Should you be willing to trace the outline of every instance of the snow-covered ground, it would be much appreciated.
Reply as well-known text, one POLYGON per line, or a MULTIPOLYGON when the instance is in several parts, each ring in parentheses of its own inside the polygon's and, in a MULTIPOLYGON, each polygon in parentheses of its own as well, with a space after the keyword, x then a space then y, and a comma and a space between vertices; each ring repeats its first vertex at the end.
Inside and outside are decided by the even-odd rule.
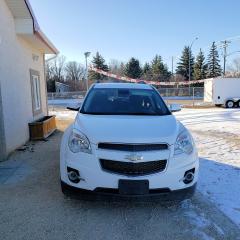
POLYGON ((61 106, 65 107, 70 105, 77 104, 82 102, 82 99, 50 99, 52 100, 48 100, 48 104, 52 106, 61 106))
POLYGON ((240 109, 230 109, 215 108, 211 109, 184 109, 180 112, 176 113, 176 117, 186 126, 190 129, 195 139, 199 151, 200 163, 200 173, 198 185, 198 190, 214 203, 233 221, 240 227, 240 109))
MULTIPOLYGON (((199 151, 200 163, 200 173, 198 185, 198 190, 220 209, 234 222, 240 227, 240 109, 207 108, 209 109, 182 109, 182 111, 175 114, 178 119, 189 129, 190 129, 194 137, 199 151)), ((56 110, 49 113, 55 114, 58 119, 65 120, 74 119, 76 115, 76 112, 65 110, 62 111, 56 110)))
POLYGON ((177 118, 192 130, 199 130, 209 132, 209 131, 225 133, 226 134, 236 134, 239 138, 240 136, 240 109, 238 108, 233 109, 215 108, 209 108, 207 109, 182 109, 182 111, 178 112, 175 114, 177 118))
POLYGON ((57 108, 52 108, 51 110, 50 108, 49 114, 51 115, 55 115, 57 119, 62 120, 72 120, 70 119, 74 120, 77 114, 77 112, 76 111, 72 111, 65 109, 67 110, 60 110, 57 108))

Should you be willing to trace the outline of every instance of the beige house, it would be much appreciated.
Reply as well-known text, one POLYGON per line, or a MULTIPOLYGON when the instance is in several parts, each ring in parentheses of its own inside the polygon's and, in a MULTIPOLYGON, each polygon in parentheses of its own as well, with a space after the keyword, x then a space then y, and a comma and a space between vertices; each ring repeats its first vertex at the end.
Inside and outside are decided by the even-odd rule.
POLYGON ((0 161, 6 159, 9 153, 26 142, 29 138, 29 134, 28 123, 38 119, 48 114, 48 110, 46 94, 46 84, 44 72, 44 65, 45 54, 57 54, 58 50, 54 46, 41 31, 39 27, 28 0, 0 0, 0 161))

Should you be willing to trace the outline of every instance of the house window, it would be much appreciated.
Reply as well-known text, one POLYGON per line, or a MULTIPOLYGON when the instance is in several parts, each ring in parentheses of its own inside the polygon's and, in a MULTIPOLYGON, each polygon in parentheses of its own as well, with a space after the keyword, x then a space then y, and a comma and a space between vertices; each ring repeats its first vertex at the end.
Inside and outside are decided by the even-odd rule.
POLYGON ((39 72, 34 70, 30 70, 31 85, 32 97, 32 103, 33 115, 37 115, 41 113, 41 98, 40 81, 40 76, 39 72))
POLYGON ((33 84, 33 98, 34 106, 33 106, 35 111, 39 111, 41 108, 40 93, 40 83, 39 76, 34 75, 32 76, 33 84))

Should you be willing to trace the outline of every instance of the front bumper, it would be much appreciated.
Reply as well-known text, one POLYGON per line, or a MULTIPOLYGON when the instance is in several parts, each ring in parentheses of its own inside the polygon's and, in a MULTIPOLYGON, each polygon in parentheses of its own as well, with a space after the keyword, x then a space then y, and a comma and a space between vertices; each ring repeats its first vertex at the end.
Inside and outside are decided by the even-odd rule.
POLYGON ((78 189, 82 192, 90 192, 98 195, 100 189, 105 191, 100 191, 101 195, 109 195, 106 190, 111 192, 110 195, 113 194, 119 196, 118 192, 119 180, 149 180, 149 195, 153 196, 156 194, 170 197, 174 193, 182 192, 184 194, 194 189, 198 178, 198 174, 199 162, 196 148, 190 155, 185 154, 174 155, 174 145, 169 146, 169 149, 164 151, 141 152, 145 161, 154 161, 167 159, 167 165, 164 171, 148 175, 131 177, 108 172, 102 169, 99 159, 104 159, 116 161, 128 162, 125 157, 128 152, 99 150, 93 143, 92 146, 92 154, 82 153, 82 152, 74 154, 68 149, 68 137, 64 137, 61 145, 60 164, 60 169, 62 185, 67 187, 64 189, 78 189), (81 179, 80 183, 74 183, 69 180, 67 170, 68 167, 79 171, 81 179), (195 169, 194 178, 192 182, 188 184, 183 183, 183 178, 186 171, 191 169, 195 169), (161 193, 161 189, 169 190, 161 193), (154 190, 159 189, 159 192, 154 190))
POLYGON ((69 160, 61 159, 61 180, 68 185, 77 188, 93 191, 98 188, 118 189, 118 184, 120 179, 129 180, 149 180, 149 189, 163 189, 167 188, 171 191, 183 189, 190 187, 196 183, 198 178, 198 171, 199 165, 197 156, 188 156, 189 160, 185 155, 183 159, 172 158, 168 160, 168 164, 165 171, 153 174, 141 176, 130 177, 117 174, 110 173, 103 170, 100 165, 98 159, 94 158, 94 156, 85 154, 85 159, 71 157, 67 159, 69 160), (69 180, 67 172, 67 167, 78 170, 80 174, 82 180, 78 183, 74 183, 69 180), (183 178, 186 171, 191 169, 195 169, 194 178, 192 182, 188 184, 183 183, 183 178))
POLYGON ((149 194, 141 195, 123 195, 119 194, 118 189, 102 188, 97 188, 93 191, 79 188, 72 186, 69 185, 62 181, 61 180, 61 185, 62 191, 65 195, 72 196, 86 200, 121 200, 130 200, 132 199, 137 200, 152 199, 164 201, 180 201, 186 199, 191 198, 195 192, 196 188, 196 183, 189 187, 183 189, 171 191, 170 189, 165 188, 159 189, 152 191, 150 190, 149 194))

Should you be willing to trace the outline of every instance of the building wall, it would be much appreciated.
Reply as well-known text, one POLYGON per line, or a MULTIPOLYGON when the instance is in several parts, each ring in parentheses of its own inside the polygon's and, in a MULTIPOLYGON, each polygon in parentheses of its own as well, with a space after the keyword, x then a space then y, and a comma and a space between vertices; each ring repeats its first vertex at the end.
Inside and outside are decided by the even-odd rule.
POLYGON ((27 141, 29 137, 28 123, 47 114, 46 91, 46 85, 44 77, 44 54, 35 49, 20 36, 16 34, 14 20, 11 13, 6 4, 5 1, 0 1, 0 77, 3 117, 5 132, 6 147, 7 153, 9 153, 27 141), (30 74, 30 69, 40 72, 40 76, 42 113, 33 117, 30 74), (39 56, 38 61, 33 61, 33 54, 39 56))
POLYGON ((57 82, 55 82, 56 92, 61 92, 59 93, 64 92, 69 92, 70 91, 70 87, 67 85, 57 82))

